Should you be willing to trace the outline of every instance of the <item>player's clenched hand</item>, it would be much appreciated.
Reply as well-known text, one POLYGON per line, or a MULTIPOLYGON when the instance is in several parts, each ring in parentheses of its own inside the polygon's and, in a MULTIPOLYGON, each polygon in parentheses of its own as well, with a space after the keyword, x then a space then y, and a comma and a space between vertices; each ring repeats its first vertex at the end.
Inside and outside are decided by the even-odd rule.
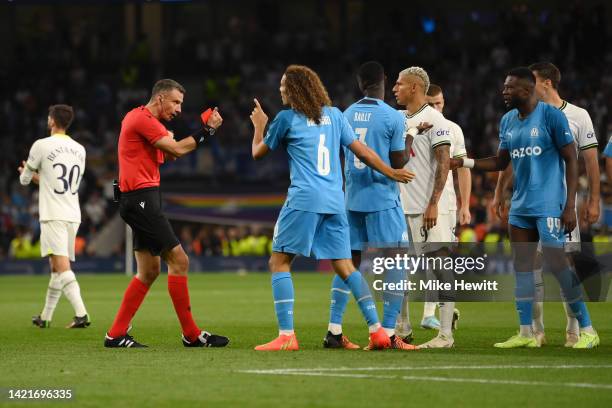
POLYGON ((268 121, 268 116, 266 115, 256 97, 254 100, 255 106, 250 116, 251 121, 256 129, 264 129, 268 121))
POLYGON ((573 207, 566 206, 561 216, 561 222, 565 232, 568 233, 574 230, 576 226, 576 215, 575 208, 573 207))
POLYGON ((207 125, 215 129, 218 129, 221 125, 223 121, 223 119, 220 114, 217 107, 215 107, 206 124, 207 125))
POLYGON ((592 224, 598 221, 600 214, 600 210, 599 203, 595 200, 589 200, 585 213, 585 217, 588 224, 592 224))
POLYGON ((412 181, 415 177, 415 173, 409 171, 405 169, 393 169, 392 177, 391 178, 396 181, 403 183, 407 183, 412 181))
POLYGON ((26 163, 27 162, 23 161, 21 162, 21 166, 18 167, 18 171, 20 175, 22 174, 25 169, 26 163))
POLYGON ((422 122, 417 125, 418 133, 420 134, 427 130, 428 130, 433 127, 433 125, 427 122, 422 122))
POLYGON ((434 227, 437 223, 437 217, 438 213, 437 204, 435 204, 429 203, 423 215, 423 226, 428 230, 434 227))
POLYGON ((495 194, 492 202, 491 205, 495 213, 499 219, 503 219, 503 215, 505 211, 505 197, 501 196, 501 197, 497 194, 495 194))
POLYGON ((459 216, 459 221, 460 225, 467 225, 471 223, 471 214, 468 208, 463 207, 460 209, 459 216))
POLYGON ((463 159, 460 159, 450 158, 450 162, 449 160, 450 165, 449 170, 454 170, 459 168, 463 166, 463 159))

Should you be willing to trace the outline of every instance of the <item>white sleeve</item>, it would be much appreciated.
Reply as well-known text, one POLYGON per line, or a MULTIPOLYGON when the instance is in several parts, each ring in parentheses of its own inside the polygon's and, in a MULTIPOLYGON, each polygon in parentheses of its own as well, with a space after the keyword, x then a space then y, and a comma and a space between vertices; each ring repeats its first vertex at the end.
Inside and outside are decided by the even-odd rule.
POLYGON ((39 141, 36 141, 31 147, 26 165, 31 171, 38 171, 41 163, 42 158, 41 145, 39 141))
POLYGON ((440 115, 440 118, 435 118, 432 122, 433 127, 429 130, 430 140, 430 145, 432 149, 445 144, 450 145, 451 143, 450 135, 451 131, 449 122, 440 115))
POLYGON ((455 123, 452 130, 453 131, 454 141, 453 151, 451 157, 455 158, 459 158, 467 156, 467 152, 465 146, 464 135, 460 126, 455 123))
POLYGON ((29 153, 28 159, 25 166, 24 170, 20 176, 20 182, 22 185, 26 185, 30 183, 33 176, 33 172, 38 171, 41 161, 40 144, 37 140, 32 146, 29 153))
POLYGON ((586 110, 582 110, 582 114, 578 126, 578 134, 577 136, 578 146, 580 150, 584 150, 598 146, 598 143, 594 129, 591 118, 586 110))

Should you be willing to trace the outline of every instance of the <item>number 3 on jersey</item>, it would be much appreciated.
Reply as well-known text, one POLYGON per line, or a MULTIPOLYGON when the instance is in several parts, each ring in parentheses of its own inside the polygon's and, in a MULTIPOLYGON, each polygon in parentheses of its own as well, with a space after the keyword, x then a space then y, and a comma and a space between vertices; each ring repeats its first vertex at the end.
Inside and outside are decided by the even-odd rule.
POLYGON ((325 145, 325 134, 320 134, 320 138, 318 147, 317 164, 317 169, 320 175, 325 176, 329 175, 330 171, 330 154, 329 149, 325 145))
MULTIPOLYGON (((368 129, 366 128, 355 128, 355 132, 358 136, 360 142, 367 146, 367 144, 365 140, 368 129)), ((354 158, 354 165, 356 169, 364 169, 366 166, 363 162, 362 163, 356 155, 354 158)))

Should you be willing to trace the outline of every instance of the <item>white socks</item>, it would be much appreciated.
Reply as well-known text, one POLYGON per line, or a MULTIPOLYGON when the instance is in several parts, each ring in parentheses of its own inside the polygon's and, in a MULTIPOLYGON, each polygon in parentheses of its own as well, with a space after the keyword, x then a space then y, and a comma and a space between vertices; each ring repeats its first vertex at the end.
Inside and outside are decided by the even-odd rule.
POLYGON ((62 287, 59 274, 57 273, 51 273, 51 277, 49 283, 46 296, 46 300, 44 308, 41 315, 41 319, 45 321, 51 321, 56 307, 61 296, 62 292, 62 287))
POLYGON ((569 305, 565 302, 563 302, 563 306, 565 310, 567 318, 566 332, 570 332, 576 334, 578 334, 580 330, 579 323, 574 314, 569 307, 569 305))
POLYGON ((375 333, 381 328, 381 324, 380 323, 376 323, 368 327, 368 330, 370 334, 375 333))
POLYGON ((328 326, 328 331, 332 333, 330 334, 336 335, 340 335, 342 332, 342 326, 341 324, 329 323, 328 326))
POLYGON ((431 316, 434 316, 436 307, 436 302, 424 302, 424 306, 423 317, 424 318, 431 316))
POLYGON ((520 332, 519 332, 522 337, 526 337, 530 338, 533 337, 532 325, 520 325, 520 332))
MULTIPOLYGON (((452 324, 455 306, 455 302, 439 302, 440 312, 440 328, 439 332, 448 338, 453 338, 452 329, 452 324)), ((435 303, 433 303, 434 309, 435 311, 435 303)))
POLYGON ((74 272, 69 270, 59 274, 61 280, 63 293, 67 297, 71 304, 77 317, 84 317, 87 313, 80 292, 80 287, 76 279, 74 272))

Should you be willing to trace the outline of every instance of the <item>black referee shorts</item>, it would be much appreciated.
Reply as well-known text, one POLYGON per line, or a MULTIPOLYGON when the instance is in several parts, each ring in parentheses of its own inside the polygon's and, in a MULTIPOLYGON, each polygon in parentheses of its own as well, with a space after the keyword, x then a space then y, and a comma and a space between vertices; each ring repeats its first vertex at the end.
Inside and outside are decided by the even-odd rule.
POLYGON ((158 187, 151 187, 132 191, 121 194, 120 203, 120 212, 121 218, 133 229, 133 234, 134 250, 140 251, 147 250, 154 256, 158 256, 162 253, 175 247, 179 242, 169 222, 161 210, 161 194, 158 187))

